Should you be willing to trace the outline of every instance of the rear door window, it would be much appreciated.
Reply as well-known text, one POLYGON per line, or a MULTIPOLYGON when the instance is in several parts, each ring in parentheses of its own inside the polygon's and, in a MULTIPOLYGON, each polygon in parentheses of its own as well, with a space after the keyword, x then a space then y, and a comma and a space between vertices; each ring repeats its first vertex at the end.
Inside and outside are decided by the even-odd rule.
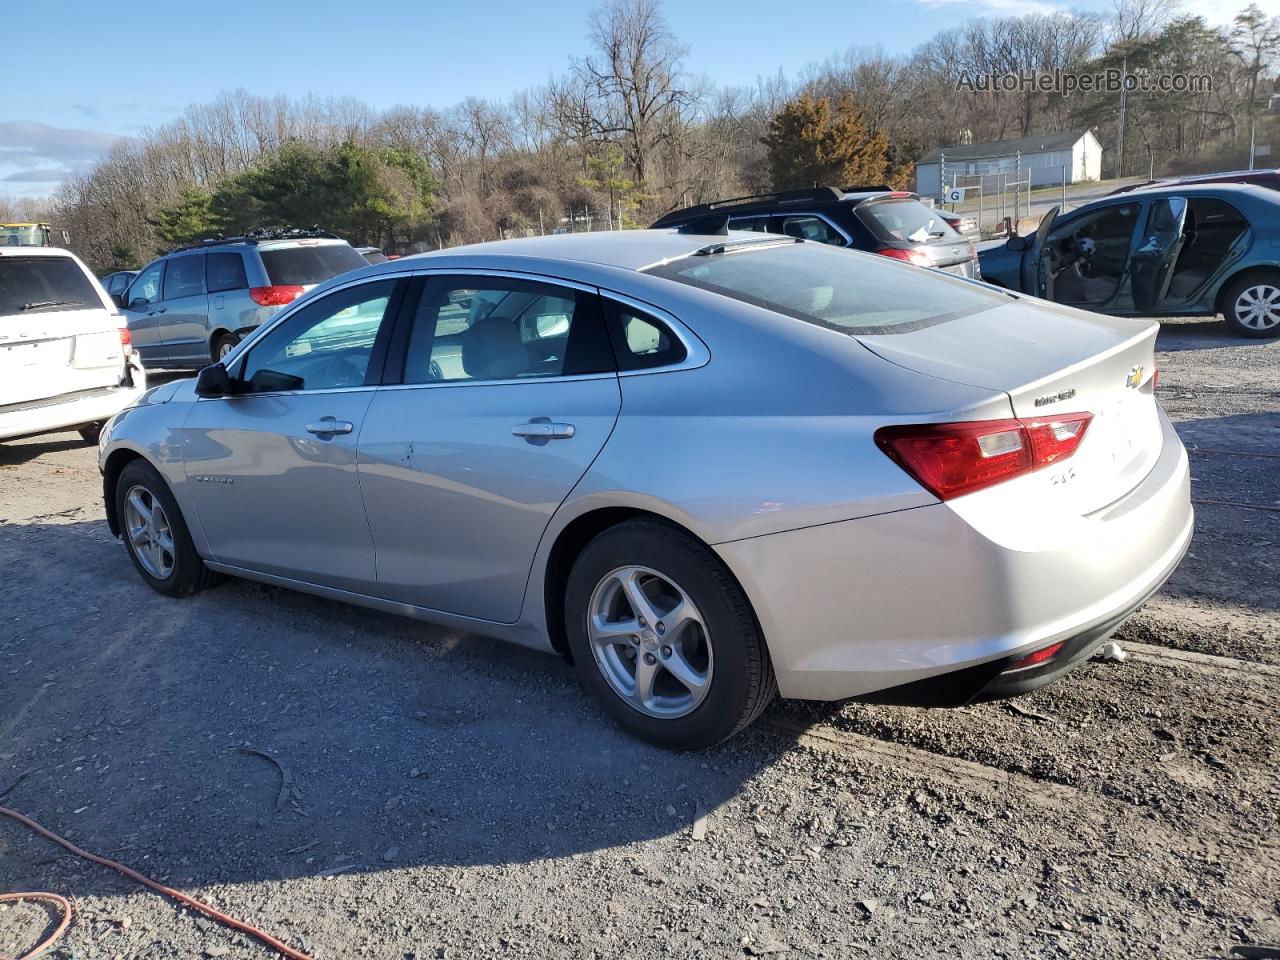
POLYGON ((344 243, 289 246, 261 250, 260 255, 272 285, 310 285, 317 284, 348 271, 368 266, 368 262, 354 248, 344 243))
POLYGON ((168 263, 164 280, 164 301, 203 294, 205 290, 205 258, 204 253, 172 258, 168 263))
POLYGON ((0 317, 34 314, 45 310, 74 309, 81 307, 101 307, 102 303, 91 280, 75 261, 65 257, 12 257, 7 255, 0 258, 0 317))
POLYGON ((903 242, 919 244, 948 240, 959 240, 963 237, 950 227, 937 211, 912 198, 867 201, 855 208, 856 215, 881 242, 903 242))
POLYGON ((239 253, 231 252, 211 253, 207 255, 206 271, 208 292, 212 293, 247 288, 248 284, 243 259, 239 253))

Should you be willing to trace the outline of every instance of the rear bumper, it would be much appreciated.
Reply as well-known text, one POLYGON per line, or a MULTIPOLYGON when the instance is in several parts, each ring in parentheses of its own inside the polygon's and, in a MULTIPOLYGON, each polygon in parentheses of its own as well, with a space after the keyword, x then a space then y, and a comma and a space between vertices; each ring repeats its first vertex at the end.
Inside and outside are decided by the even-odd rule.
POLYGON ((934 702, 957 702, 1015 694, 1045 683, 1086 656, 1168 578, 1189 546, 1193 524, 1186 453, 1167 419, 1161 413, 1162 452, 1149 474, 1120 501, 1093 515, 1047 523, 1032 513, 1019 518, 1014 507, 990 529, 979 529, 945 503, 718 545, 717 550, 747 591, 763 627, 784 697, 836 700, 897 688, 900 695, 932 689, 934 702), (1069 641, 1043 668, 1001 676, 1011 660, 1060 641, 1069 641))
POLYGON ((146 376, 135 355, 129 359, 128 375, 122 384, 47 398, 0 408, 0 441, 72 429, 87 424, 109 419, 122 409, 136 402, 146 390, 146 376))

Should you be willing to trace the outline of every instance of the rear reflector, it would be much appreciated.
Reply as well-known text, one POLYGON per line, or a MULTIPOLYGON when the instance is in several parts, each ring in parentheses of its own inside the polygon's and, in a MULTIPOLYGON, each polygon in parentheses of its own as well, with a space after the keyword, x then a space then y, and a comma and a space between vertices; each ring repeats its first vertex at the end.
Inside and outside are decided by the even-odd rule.
POLYGON ((875 441, 885 453, 939 499, 945 500, 977 491, 1068 458, 1078 447, 1092 418, 1090 413, 1074 413, 1047 419, 1018 419, 936 424, 903 425, 884 427, 875 432, 875 441))
POLYGON ((248 290, 253 301, 262 306, 282 306, 290 303, 303 293, 303 287, 292 285, 275 285, 263 287, 253 287, 248 290))
POLYGON ((1064 646, 1065 641, 1046 647, 1013 661, 1005 669, 1003 673, 1014 672, 1041 665, 1054 657, 1064 646))
POLYGON ((887 248, 877 251, 880 255, 910 263, 917 266, 927 267, 932 266, 932 261, 928 256, 913 250, 907 250, 895 248, 887 248))

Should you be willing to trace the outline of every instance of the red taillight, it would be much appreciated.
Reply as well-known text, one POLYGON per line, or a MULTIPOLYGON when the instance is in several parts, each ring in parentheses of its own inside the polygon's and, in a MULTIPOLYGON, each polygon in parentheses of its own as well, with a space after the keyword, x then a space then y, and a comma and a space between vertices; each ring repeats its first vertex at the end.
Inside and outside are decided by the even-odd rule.
POLYGON ((1093 414, 1075 413, 1048 419, 1014 419, 943 424, 901 425, 879 428, 874 437, 881 449, 927 489, 943 500, 974 492, 1062 460, 1074 453, 1087 429, 1093 414))
POLYGON ((1008 673, 1023 670, 1040 665, 1054 657, 1063 647, 1065 642, 1058 642, 1015 660, 1008 665, 1003 672, 1008 673))
POLYGON ((282 306, 290 303, 303 293, 303 287, 294 285, 275 285, 263 287, 253 287, 248 290, 253 301, 262 306, 282 306))
POLYGON ((1153 370, 1152 383, 1152 387, 1153 391, 1158 387, 1159 379, 1159 369, 1157 365, 1153 370))
POLYGON ((910 250, 894 248, 886 248, 878 251, 880 255, 910 263, 917 266, 928 267, 932 265, 932 261, 926 256, 914 250, 910 250))
POLYGON ((127 356, 132 353, 132 346, 131 333, 127 327, 117 328, 124 355, 127 356))

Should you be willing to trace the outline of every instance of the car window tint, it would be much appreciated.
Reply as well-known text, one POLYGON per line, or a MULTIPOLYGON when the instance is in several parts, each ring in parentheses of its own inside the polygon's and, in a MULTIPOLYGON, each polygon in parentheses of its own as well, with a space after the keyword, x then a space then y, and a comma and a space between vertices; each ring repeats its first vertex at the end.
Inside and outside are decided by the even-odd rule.
POLYGON ((237 376, 242 382, 239 392, 270 392, 286 390, 313 390, 360 386, 365 383, 375 342, 385 317, 396 280, 386 279, 344 289, 312 303, 296 312, 251 348, 237 376))
POLYGON ((839 246, 845 245, 846 240, 836 229, 820 217, 808 215, 781 216, 777 232, 790 236, 821 243, 839 246))
POLYGON ((140 273, 129 289, 126 303, 130 304, 140 299, 146 303, 154 303, 160 300, 160 286, 164 265, 164 261, 157 261, 146 268, 140 273))
POLYGON ((620 370, 648 369, 682 362, 687 355, 684 345, 663 322, 637 309, 606 299, 605 309, 620 370))
POLYGON ((101 308, 100 295, 95 291, 93 283, 76 262, 66 257, 24 257, 6 255, 0 258, 0 318, 37 313, 43 310, 71 310, 81 306, 101 308))
POLYGON ((546 283, 494 277, 431 277, 425 285, 409 336, 404 369, 404 383, 454 382, 517 379, 584 374, 612 371, 614 363, 596 295, 546 283))
POLYGON ((305 242, 298 245, 261 250, 260 256, 272 285, 314 285, 348 271, 368 266, 368 262, 352 247, 345 243, 318 243, 313 245, 305 242))
POLYGON ((243 259, 239 253, 230 252, 208 254, 206 270, 208 290, 210 293, 247 288, 248 284, 243 259))
POLYGON ((205 293, 204 280, 204 254, 197 254, 173 258, 168 261, 164 282, 164 299, 168 300, 205 293))

